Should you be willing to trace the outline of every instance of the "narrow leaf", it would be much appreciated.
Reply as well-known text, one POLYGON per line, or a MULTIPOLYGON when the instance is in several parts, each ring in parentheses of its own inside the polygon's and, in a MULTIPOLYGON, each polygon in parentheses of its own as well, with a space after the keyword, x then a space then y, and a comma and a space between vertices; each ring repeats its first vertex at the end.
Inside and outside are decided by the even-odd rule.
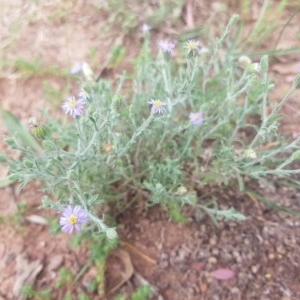
POLYGON ((17 138, 21 141, 23 145, 28 146, 32 148, 37 151, 41 151, 42 149, 34 138, 26 128, 24 128, 17 118, 11 113, 7 111, 3 110, 2 111, 2 116, 6 127, 10 132, 12 135, 17 136, 17 138))
POLYGON ((14 183, 14 181, 9 178, 9 176, 5 177, 0 178, 0 189, 3 188, 4 188, 14 183))

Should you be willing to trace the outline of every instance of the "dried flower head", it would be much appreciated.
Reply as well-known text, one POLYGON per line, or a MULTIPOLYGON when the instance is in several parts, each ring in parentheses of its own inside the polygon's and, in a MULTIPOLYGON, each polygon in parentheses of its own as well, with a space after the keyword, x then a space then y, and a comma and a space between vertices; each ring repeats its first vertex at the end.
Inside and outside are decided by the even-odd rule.
POLYGON ((168 104, 165 102, 160 101, 162 100, 156 99, 150 99, 152 100, 148 102, 148 103, 152 105, 151 109, 151 113, 154 114, 160 114, 164 113, 166 109, 165 110, 165 106, 168 104))
POLYGON ((190 122, 194 125, 202 125, 203 121, 203 116, 202 112, 191 112, 189 116, 190 122))
POLYGON ((74 96, 71 96, 67 98, 67 100, 63 103, 62 108, 66 114, 68 114, 72 116, 73 118, 82 116, 83 115, 86 102, 87 101, 83 98, 76 99, 74 96))
POLYGON ((164 53, 172 55, 173 53, 174 48, 175 50, 175 43, 167 40, 161 40, 158 42, 158 46, 159 50, 163 52, 164 53))
POLYGON ((81 232, 82 228, 82 224, 88 223, 89 219, 87 212, 81 207, 82 206, 77 205, 73 207, 69 204, 64 210, 60 219, 60 224, 62 227, 62 231, 66 232, 67 233, 72 234, 74 231, 81 232))

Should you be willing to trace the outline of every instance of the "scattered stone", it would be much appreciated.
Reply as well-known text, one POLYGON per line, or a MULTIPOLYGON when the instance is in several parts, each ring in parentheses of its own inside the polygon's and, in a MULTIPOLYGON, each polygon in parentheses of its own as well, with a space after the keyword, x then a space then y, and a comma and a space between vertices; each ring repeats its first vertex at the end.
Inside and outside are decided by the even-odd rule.
POLYGON ((213 256, 212 256, 208 258, 208 263, 213 264, 217 263, 217 258, 213 256))
POLYGON ((251 267, 251 271, 253 274, 257 274, 258 270, 259 270, 259 266, 257 265, 255 265, 251 267))
POLYGON ((61 255, 56 255, 52 256, 47 269, 48 269, 49 272, 57 270, 62 264, 63 262, 63 256, 61 255))
POLYGON ((215 246, 217 244, 217 240, 216 236, 212 236, 209 240, 209 244, 212 246, 215 246))
POLYGON ((276 257, 277 256, 273 253, 269 253, 269 254, 268 256, 269 260, 274 260, 276 257))
POLYGON ((213 253, 211 254, 215 256, 219 255, 219 250, 217 248, 213 248, 215 249, 212 249, 211 253, 213 253))
POLYGON ((42 225, 48 225, 48 221, 44 218, 40 216, 36 215, 32 215, 25 217, 26 220, 32 223, 42 225))

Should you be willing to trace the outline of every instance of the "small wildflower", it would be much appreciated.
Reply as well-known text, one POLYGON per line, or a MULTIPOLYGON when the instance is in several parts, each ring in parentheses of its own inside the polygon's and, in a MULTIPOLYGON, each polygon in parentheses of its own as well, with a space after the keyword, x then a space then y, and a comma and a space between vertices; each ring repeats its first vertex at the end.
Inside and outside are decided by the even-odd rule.
POLYGON ((62 231, 71 234, 76 230, 77 232, 81 232, 82 228, 82 224, 88 223, 89 219, 87 212, 81 207, 82 206, 77 205, 73 207, 69 204, 64 210, 60 219, 60 224, 62 227, 62 231))
POLYGON ((78 93, 78 98, 80 98, 86 101, 89 97, 89 95, 84 89, 80 89, 82 90, 78 93))
POLYGON ((144 23, 141 28, 141 29, 144 34, 150 31, 151 29, 151 28, 148 24, 144 23))
POLYGON ((162 100, 155 99, 157 100, 151 99, 152 100, 148 102, 148 103, 152 105, 151 109, 151 113, 154 114, 161 114, 165 112, 165 106, 168 104, 165 102, 160 101, 162 100))
POLYGON ((185 186, 182 186, 178 187, 178 188, 175 193, 175 195, 183 196, 183 195, 187 194, 188 190, 185 186))
POLYGON ((175 47, 175 43, 172 42, 167 40, 161 40, 158 42, 158 46, 159 50, 163 52, 164 53, 172 55, 173 53, 173 51, 175 47))
POLYGON ((244 154, 246 158, 255 159, 257 158, 257 155, 254 149, 246 149, 244 152, 244 154))
POLYGON ((89 64, 85 62, 83 62, 82 65, 82 72, 84 76, 87 81, 92 81, 94 78, 94 74, 89 64))
POLYGON ((184 47, 189 55, 190 52, 191 53, 198 52, 201 46, 199 41, 195 40, 191 39, 193 40, 188 40, 184 46, 184 47))
POLYGON ((189 118, 192 124, 195 125, 202 125, 203 121, 203 116, 202 112, 191 112, 189 116, 189 118))
POLYGON ((90 81, 93 80, 93 76, 94 76, 93 72, 89 64, 85 62, 81 62, 83 63, 78 63, 74 64, 70 71, 72 75, 78 75, 83 74, 86 80, 90 81))
POLYGON ((63 103, 62 108, 66 114, 68 114, 72 116, 73 118, 82 116, 84 112, 84 107, 86 103, 86 100, 82 98, 77 99, 73 96, 71 96, 63 103))
POLYGON ((82 71, 82 63, 78 63, 78 62, 74 64, 71 69, 70 72, 72 75, 77 75, 81 73, 82 71))
POLYGON ((260 63, 252 63, 251 66, 250 70, 252 70, 256 72, 256 73, 260 73, 261 71, 261 67, 260 63))

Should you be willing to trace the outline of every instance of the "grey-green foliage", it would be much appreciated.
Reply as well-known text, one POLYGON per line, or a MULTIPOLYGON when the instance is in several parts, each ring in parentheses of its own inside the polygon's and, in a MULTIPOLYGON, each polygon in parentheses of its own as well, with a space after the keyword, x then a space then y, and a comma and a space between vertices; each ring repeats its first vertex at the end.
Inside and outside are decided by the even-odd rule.
MULTIPOLYGON (((207 45, 208 48, 190 49, 184 52, 181 44, 177 48, 178 58, 160 51, 157 55, 151 52, 151 33, 145 33, 143 46, 134 64, 135 72, 129 75, 123 73, 116 82, 104 79, 97 81, 85 81, 81 78, 81 88, 87 96, 86 110, 84 116, 71 120, 59 120, 45 113, 47 120, 46 125, 51 133, 42 143, 43 151, 37 154, 34 149, 23 145, 19 137, 9 140, 10 147, 23 151, 22 160, 9 160, 11 174, 21 182, 21 187, 31 180, 38 180, 44 183, 45 191, 55 195, 58 201, 54 202, 48 199, 46 205, 60 210, 67 204, 80 204, 91 213, 91 218, 101 232, 108 230, 102 219, 97 218, 96 207, 114 203, 120 208, 129 206, 127 196, 130 191, 138 200, 145 189, 151 193, 149 198, 152 203, 161 203, 166 207, 181 206, 185 204, 196 205, 197 200, 194 187, 208 185, 213 186, 238 185, 241 192, 248 179, 273 179, 269 176, 286 177, 299 172, 299 169, 292 169, 290 165, 298 156, 292 154, 299 149, 299 139, 288 141, 277 132, 281 117, 280 110, 298 86, 296 81, 290 91, 280 103, 273 105, 268 96, 274 85, 268 74, 268 57, 264 56, 259 63, 254 63, 248 58, 236 56, 231 47, 226 47, 230 42, 230 33, 237 20, 234 15, 226 29, 224 35, 207 45), (164 114, 153 114, 148 102, 152 99, 158 99, 167 104, 164 114), (192 125, 189 119, 190 112, 202 112, 204 117, 203 125, 192 125)), ((209 208, 204 210, 217 218, 234 219, 242 219, 232 209, 221 213, 216 209, 209 208)))

